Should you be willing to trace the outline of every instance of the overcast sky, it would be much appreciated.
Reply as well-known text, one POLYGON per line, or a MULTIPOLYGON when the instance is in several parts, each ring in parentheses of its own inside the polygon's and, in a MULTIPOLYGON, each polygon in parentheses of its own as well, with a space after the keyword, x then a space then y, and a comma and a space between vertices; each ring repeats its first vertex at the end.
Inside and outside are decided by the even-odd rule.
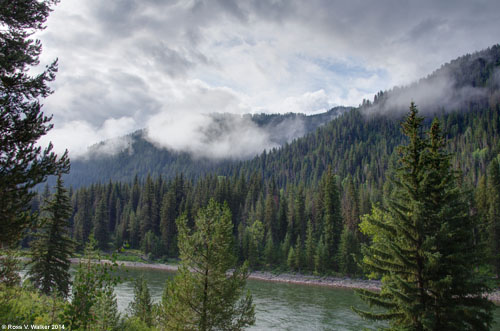
POLYGON ((336 105, 357 105, 378 91, 409 83, 428 74, 453 58, 485 48, 499 42, 500 20, 500 1, 439 0, 424 1, 392 0, 345 1, 313 0, 304 1, 270 0, 239 1, 233 0, 189 1, 137 0, 62 0, 47 21, 47 29, 38 35, 43 44, 42 65, 59 57, 59 72, 53 86, 55 93, 44 102, 44 113, 52 114, 55 127, 42 142, 53 141, 58 152, 68 147, 73 156, 80 154, 90 144, 149 126, 158 128, 163 121, 175 124, 175 119, 187 115, 217 112, 247 113, 252 112, 295 112, 312 113, 324 111, 336 105))

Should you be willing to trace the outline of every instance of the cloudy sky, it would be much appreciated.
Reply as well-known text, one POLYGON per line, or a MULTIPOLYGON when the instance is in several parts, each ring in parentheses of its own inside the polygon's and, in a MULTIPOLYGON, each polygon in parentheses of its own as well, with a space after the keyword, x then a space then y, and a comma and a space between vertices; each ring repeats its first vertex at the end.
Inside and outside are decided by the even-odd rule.
POLYGON ((53 141, 58 152, 68 147, 73 157, 80 155, 92 143, 122 135, 144 127, 162 128, 174 125, 181 118, 197 118, 211 112, 247 113, 252 112, 295 112, 312 113, 324 111, 336 105, 357 105, 378 91, 409 83, 430 73, 444 63, 461 55, 483 49, 499 42, 500 20, 500 1, 461 0, 435 1, 383 0, 379 1, 279 0, 213 0, 209 1, 125 0, 62 0, 47 21, 47 29, 37 35, 43 42, 42 65, 59 57, 59 73, 53 85, 55 93, 45 101, 45 113, 53 115, 54 128, 42 142, 53 141))

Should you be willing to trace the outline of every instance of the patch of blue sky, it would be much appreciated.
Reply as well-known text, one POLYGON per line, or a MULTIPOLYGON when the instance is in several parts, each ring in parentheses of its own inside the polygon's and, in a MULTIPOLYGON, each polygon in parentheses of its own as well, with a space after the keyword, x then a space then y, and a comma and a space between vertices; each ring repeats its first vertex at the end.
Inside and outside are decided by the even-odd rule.
POLYGON ((338 75, 346 77, 359 78, 367 78, 376 75, 382 79, 388 78, 388 73, 386 69, 380 68, 369 68, 363 65, 362 62, 353 58, 348 58, 345 60, 340 60, 329 58, 309 58, 309 60, 319 66, 325 70, 332 72, 338 75))

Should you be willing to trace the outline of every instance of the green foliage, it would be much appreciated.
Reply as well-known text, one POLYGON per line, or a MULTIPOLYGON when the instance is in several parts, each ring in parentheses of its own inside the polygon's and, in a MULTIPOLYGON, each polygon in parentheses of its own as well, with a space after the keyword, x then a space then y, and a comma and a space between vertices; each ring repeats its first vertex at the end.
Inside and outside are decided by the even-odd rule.
POLYGON ((339 189, 334 176, 330 169, 329 169, 324 178, 323 190, 324 190, 323 206, 324 210, 323 225, 324 223, 323 231, 323 235, 326 253, 327 254, 323 258, 327 264, 323 267, 329 270, 333 269, 338 270, 338 266, 335 262, 335 258, 337 255, 343 221, 342 221, 340 200, 339 189))
POLYGON ((134 283, 134 299, 129 306, 129 310, 132 316, 136 317, 145 323, 149 328, 152 324, 152 307, 153 307, 151 298, 147 284, 145 280, 141 274, 141 277, 137 278, 134 283))
POLYGON ((38 65, 42 47, 40 41, 30 38, 35 32, 42 30, 53 5, 59 1, 53 0, 40 1, 32 0, 16 0, 14 1, 2 1, 0 8, 0 53, 2 57, 0 64, 0 156, 0 168, 2 172, 0 179, 0 229, 0 242, 6 244, 15 244, 20 240, 24 230, 31 226, 33 219, 29 209, 29 205, 34 195, 31 191, 36 185, 44 181, 48 176, 69 170, 69 161, 66 152, 59 160, 53 152, 51 144, 43 150, 37 146, 37 141, 51 129, 50 118, 43 114, 40 100, 52 93, 47 83, 54 80, 57 69, 57 60, 46 67, 45 71, 35 76, 30 76, 30 68, 38 65))
POLYGON ((0 314, 2 324, 21 325, 29 325, 36 324, 40 325, 63 324, 63 312, 66 304, 60 297, 49 297, 37 291, 27 283, 24 287, 16 286, 9 286, 4 284, 0 284, 0 314))
POLYGON ((142 245, 142 251, 146 254, 152 258, 157 258, 161 256, 163 251, 162 247, 162 243, 159 237, 154 234, 151 230, 146 233, 146 234, 143 240, 142 245))
POLYGON ((96 301, 91 310, 93 317, 93 322, 91 326, 92 330, 112 331, 117 330, 115 331, 123 330, 121 323, 120 316, 118 311, 117 300, 112 288, 107 286, 102 294, 98 296, 96 301))
MULTIPOLYGON (((142 331, 155 330, 157 329, 153 327, 149 327, 144 321, 137 317, 131 317, 124 320, 119 329, 121 330, 134 331, 142 331)), ((165 329, 160 329, 163 330, 167 330, 165 329)))
POLYGON ((65 308, 65 324, 73 329, 92 330, 93 326, 97 323, 101 325, 114 325, 116 320, 117 312, 111 310, 109 314, 104 311, 105 307, 112 310, 116 307, 113 303, 113 289, 119 281, 117 277, 113 275, 113 271, 117 266, 116 262, 102 261, 96 251, 97 244, 93 236, 90 236, 89 241, 86 247, 84 257, 81 259, 73 282, 71 303, 65 308), (101 319, 97 320, 98 316, 101 319))
POLYGON ((31 267, 29 271, 29 276, 35 287, 47 295, 55 293, 63 297, 67 297, 68 295, 71 283, 69 271, 70 263, 70 259, 73 253, 75 244, 73 240, 69 237, 69 225, 68 221, 72 213, 72 209, 69 198, 65 189, 60 174, 57 180, 56 190, 53 198, 42 207, 42 210, 47 216, 43 218, 42 225, 38 228, 31 246, 31 267))
POLYGON ((272 232, 270 231, 269 230, 266 236, 266 243, 264 249, 264 258, 266 265, 266 266, 270 266, 274 264, 276 259, 275 255, 276 253, 273 240, 272 237, 272 232))
POLYGON ((496 158, 491 161, 488 171, 487 184, 488 195, 486 219, 486 228, 487 234, 486 243, 488 248, 488 252, 490 256, 490 262, 493 267, 495 273, 498 279, 500 276, 500 167, 496 158))
POLYGON ((264 238, 264 228, 263 223, 256 219, 248 229, 248 234, 249 240, 248 247, 249 245, 248 252, 248 262, 252 268, 258 267, 261 263, 261 259, 262 245, 264 238))
POLYGON ((21 279, 19 273, 21 267, 19 261, 16 250, 8 249, 5 251, 0 252, 0 285, 3 284, 9 287, 19 286, 21 279))
POLYGON ((221 206, 211 199, 207 207, 200 210, 196 219, 194 232, 189 230, 185 216, 180 217, 177 221, 179 233, 179 249, 181 256, 181 265, 173 282, 168 285, 167 293, 164 297, 165 302, 166 324, 164 328, 171 330, 240 330, 254 323, 254 308, 251 295, 247 292, 246 296, 242 296, 248 272, 248 268, 246 264, 239 268, 234 269, 237 261, 233 253, 233 243, 231 215, 227 205, 221 206))
POLYGON ((400 147, 399 165, 393 181, 395 191, 383 207, 375 207, 373 213, 364 217, 361 225, 362 231, 372 239, 372 244, 363 249, 363 266, 374 276, 382 276, 382 292, 359 291, 362 298, 369 303, 387 309, 383 314, 356 310, 364 318, 389 320, 393 328, 419 330, 488 330, 491 325, 491 314, 492 304, 482 295, 490 290, 485 276, 478 267, 484 264, 483 253, 474 243, 473 230, 475 225, 468 209, 464 194, 456 184, 456 173, 450 169, 450 155, 444 151, 445 142, 438 121, 434 121, 426 139, 422 133, 422 118, 418 116, 416 106, 412 103, 409 114, 402 126, 402 130, 409 140, 408 144, 400 147))
POLYGON ((338 254, 337 260, 339 265, 339 271, 343 274, 353 277, 359 274, 359 269, 357 261, 360 254, 360 247, 359 242, 355 234, 349 228, 347 224, 343 230, 341 235, 338 254))
POLYGON ((109 232, 108 227, 109 213, 109 209, 106 208, 106 200, 103 198, 101 198, 98 203, 94 217, 93 228, 93 235, 97 242, 98 246, 101 250, 107 250, 109 243, 109 232))
POLYGON ((295 247, 290 247, 287 257, 287 265, 290 270, 295 270, 297 269, 296 262, 296 254, 294 248, 295 247))
POLYGON ((304 259, 305 259, 304 263, 306 268, 310 271, 314 271, 314 257, 316 248, 316 244, 314 236, 312 222, 309 220, 307 227, 307 233, 305 243, 305 254, 304 259))

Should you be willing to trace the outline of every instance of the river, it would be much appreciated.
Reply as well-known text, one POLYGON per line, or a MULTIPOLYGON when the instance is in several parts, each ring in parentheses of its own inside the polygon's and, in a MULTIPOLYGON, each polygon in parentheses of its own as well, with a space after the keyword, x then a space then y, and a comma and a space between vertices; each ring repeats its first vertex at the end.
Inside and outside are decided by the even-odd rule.
MULTIPOLYGON (((253 295, 253 299, 256 306, 256 324, 247 330, 354 330, 358 331, 364 329, 373 330, 385 324, 363 320, 351 310, 351 306, 366 308, 365 303, 350 289, 334 288, 319 286, 304 285, 270 282, 254 280, 247 280, 247 287, 253 295)), ((169 279, 173 278, 174 273, 160 270, 129 268, 127 271, 123 270, 118 271, 118 275, 122 278, 122 282, 116 286, 115 292, 118 303, 118 308, 122 315, 126 314, 129 303, 133 300, 133 281, 142 274, 147 282, 153 301, 157 302, 161 297, 165 283, 169 279)), ((496 323, 491 330, 500 330, 500 308, 498 305, 494 312, 494 319, 496 323)), ((23 277, 26 269, 22 273, 23 277)))
MULTIPOLYGON (((253 280, 247 280, 247 287, 252 294, 256 308, 256 324, 248 330, 361 330, 366 329, 373 330, 384 324, 363 320, 351 310, 351 306, 367 308, 353 290, 318 286, 277 283, 253 280)), ((128 304, 133 298, 133 280, 142 274, 146 280, 152 296, 155 301, 160 300, 165 281, 173 277, 173 273, 159 270, 139 269, 129 269, 128 273, 121 270, 120 274, 125 280, 116 287, 116 293, 119 309, 122 313, 126 313, 128 304)), ((498 306, 494 313, 497 323, 491 330, 500 330, 500 310, 498 306)))

